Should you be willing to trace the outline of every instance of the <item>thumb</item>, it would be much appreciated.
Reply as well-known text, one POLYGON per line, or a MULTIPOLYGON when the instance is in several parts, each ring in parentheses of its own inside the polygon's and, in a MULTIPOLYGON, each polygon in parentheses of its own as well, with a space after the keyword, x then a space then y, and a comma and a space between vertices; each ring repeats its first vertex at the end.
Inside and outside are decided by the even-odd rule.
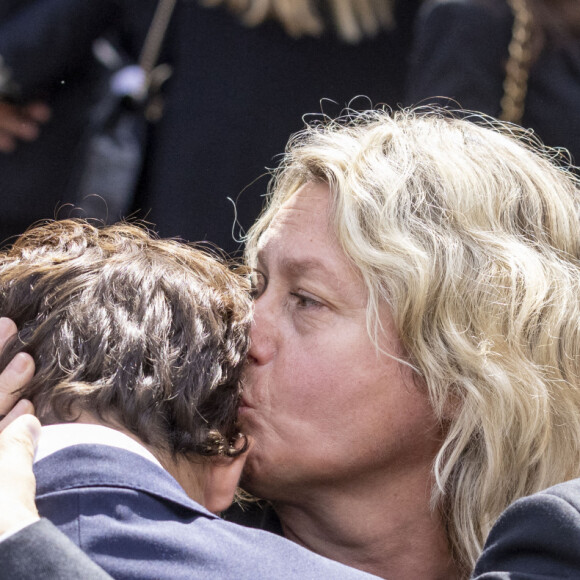
POLYGON ((0 461, 3 463, 9 461, 22 466, 32 466, 34 455, 41 432, 41 426, 39 421, 34 415, 28 414, 24 414, 14 419, 10 424, 5 427, 0 435, 0 461))
POLYGON ((14 419, 0 434, 0 533, 13 531, 39 519, 35 504, 35 479, 32 468, 34 455, 41 430, 40 424, 37 418, 31 415, 25 414, 14 419))

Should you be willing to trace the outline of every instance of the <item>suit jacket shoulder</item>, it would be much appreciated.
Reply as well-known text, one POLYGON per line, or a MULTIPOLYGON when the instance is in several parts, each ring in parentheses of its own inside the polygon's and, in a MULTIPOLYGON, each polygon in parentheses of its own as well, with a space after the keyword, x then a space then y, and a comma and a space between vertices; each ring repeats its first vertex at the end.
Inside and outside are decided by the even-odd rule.
POLYGON ((115 578, 138 579, 190 579, 198 575, 207 580, 229 578, 243 579, 295 577, 303 579, 336 578, 370 578, 366 574, 321 557, 289 541, 260 530, 248 529, 223 520, 189 498, 173 478, 157 465, 138 455, 112 447, 96 445, 77 445, 60 451, 38 462, 35 467, 37 482, 37 501, 39 512, 49 519, 100 566, 115 578))
POLYGON ((491 531, 482 554, 475 567, 474 578, 478 580, 516 580, 552 578, 580 578, 580 479, 575 479, 521 499, 512 504, 500 517, 491 531))
POLYGON ((74 544, 47 520, 43 519, 27 527, 0 543, 0 566, 2 578, 17 578, 21 580, 75 580, 82 578, 94 580, 112 580, 110 576, 97 566, 74 544))

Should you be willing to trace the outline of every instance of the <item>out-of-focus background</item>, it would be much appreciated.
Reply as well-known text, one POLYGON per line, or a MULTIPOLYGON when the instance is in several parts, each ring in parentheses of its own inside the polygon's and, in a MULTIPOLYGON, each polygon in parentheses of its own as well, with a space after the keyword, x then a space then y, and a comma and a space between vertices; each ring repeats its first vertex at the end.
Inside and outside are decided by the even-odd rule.
MULTIPOLYGON (((383 104, 393 107, 432 103, 481 111, 532 128, 548 145, 568 148, 576 162, 580 157, 580 3, 573 0, 334 0, 176 0, 156 64, 171 73, 148 104, 141 165, 132 186, 124 186, 125 207, 118 210, 99 197, 98 184, 91 184, 99 210, 112 222, 127 216, 147 219, 161 235, 213 242, 231 254, 240 248, 240 240, 261 209, 269 178, 267 169, 275 166, 290 134, 303 126, 303 116, 339 114, 346 106, 362 110, 383 104)), ((87 192, 79 187, 87 160, 87 145, 115 69, 137 64, 158 4, 157 0, 3 0, 0 8, 0 241, 8 242, 38 219, 75 216, 91 217, 91 207, 80 208, 87 192)), ((115 180, 116 173, 103 170, 100 177, 115 180)), ((123 155, 114 153, 112 161, 122 165, 123 155)), ((139 106, 130 114, 145 114, 139 106)))

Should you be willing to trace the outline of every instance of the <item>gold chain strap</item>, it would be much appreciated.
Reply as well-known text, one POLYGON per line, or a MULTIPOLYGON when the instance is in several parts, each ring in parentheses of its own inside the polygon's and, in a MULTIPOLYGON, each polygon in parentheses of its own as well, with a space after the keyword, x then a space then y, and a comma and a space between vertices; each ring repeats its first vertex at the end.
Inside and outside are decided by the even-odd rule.
POLYGON ((514 17, 511 40, 508 49, 509 56, 506 66, 506 75, 503 85, 504 92, 501 102, 501 110, 500 119, 520 124, 523 116, 528 85, 528 79, 531 62, 531 38, 533 19, 532 14, 525 0, 507 0, 514 17))
POLYGON ((172 15, 176 4, 176 0, 159 0, 154 16, 146 37, 143 48, 140 55, 139 66, 149 75, 156 65, 164 38, 172 15))
POLYGON ((172 67, 166 64, 157 64, 165 36, 176 5, 177 0, 159 0, 139 58, 139 65, 146 73, 146 97, 145 116, 149 122, 158 122, 163 115, 164 103, 160 88, 172 76, 172 67))

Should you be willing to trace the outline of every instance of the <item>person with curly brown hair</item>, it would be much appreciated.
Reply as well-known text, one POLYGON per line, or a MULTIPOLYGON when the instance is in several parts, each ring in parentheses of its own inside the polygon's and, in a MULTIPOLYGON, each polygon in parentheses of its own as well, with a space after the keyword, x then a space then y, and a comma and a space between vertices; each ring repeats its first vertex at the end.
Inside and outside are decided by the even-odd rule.
POLYGON ((63 220, 31 229, 0 255, 0 312, 16 321, 21 330, 6 345, 0 359, 0 368, 23 351, 33 356, 37 373, 20 393, 34 404, 43 428, 35 466, 38 511, 60 528, 112 576, 127 578, 182 578, 200 575, 206 578, 286 578, 290 570, 302 577, 363 578, 369 576, 316 555, 284 539, 225 521, 214 515, 231 504, 248 445, 236 422, 241 389, 240 374, 245 363, 252 311, 247 281, 207 252, 177 241, 157 239, 141 228, 123 224, 97 229, 85 221, 63 220))

